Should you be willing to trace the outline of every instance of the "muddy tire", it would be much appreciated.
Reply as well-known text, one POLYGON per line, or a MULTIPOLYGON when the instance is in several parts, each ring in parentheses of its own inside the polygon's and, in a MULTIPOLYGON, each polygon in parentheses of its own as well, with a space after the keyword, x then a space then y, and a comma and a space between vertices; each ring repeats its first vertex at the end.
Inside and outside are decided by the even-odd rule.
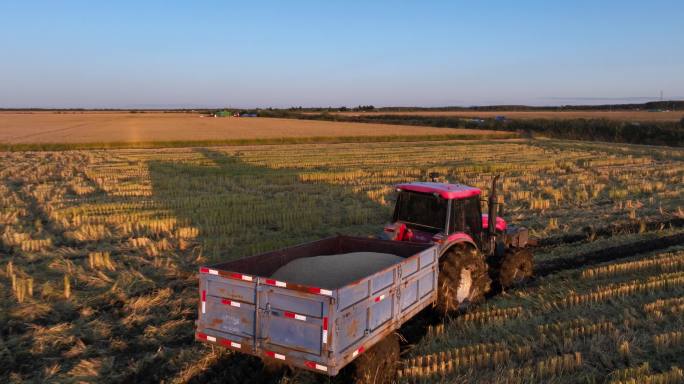
POLYGON ((476 304, 484 300, 486 293, 490 290, 491 280, 488 274, 488 266, 480 252, 472 246, 465 244, 457 244, 441 257, 438 281, 438 297, 435 305, 439 311, 445 314, 454 311, 464 309, 471 305, 476 304))
POLYGON ((395 382, 396 378, 397 365, 400 355, 400 345, 398 337, 392 333, 359 356, 354 362, 353 383, 358 384, 383 384, 395 382))
POLYGON ((518 250, 510 251, 505 254, 499 270, 499 283, 503 289, 509 288, 521 285, 532 277, 534 264, 532 252, 528 249, 522 249, 518 250))

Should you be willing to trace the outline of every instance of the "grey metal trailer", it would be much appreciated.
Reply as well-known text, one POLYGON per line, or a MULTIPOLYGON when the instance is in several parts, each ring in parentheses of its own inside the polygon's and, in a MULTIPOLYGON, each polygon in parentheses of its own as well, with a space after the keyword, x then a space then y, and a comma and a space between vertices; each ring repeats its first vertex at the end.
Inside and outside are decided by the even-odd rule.
POLYGON ((200 267, 199 280, 200 304, 195 339, 267 359, 273 359, 289 365, 333 376, 353 360, 391 333, 437 298, 438 261, 438 248, 430 244, 391 241, 347 236, 337 236, 229 262, 200 267), (346 253, 351 252, 373 252, 388 253, 403 257, 403 261, 337 289, 325 289, 275 280, 269 277, 280 267, 297 258, 346 253))

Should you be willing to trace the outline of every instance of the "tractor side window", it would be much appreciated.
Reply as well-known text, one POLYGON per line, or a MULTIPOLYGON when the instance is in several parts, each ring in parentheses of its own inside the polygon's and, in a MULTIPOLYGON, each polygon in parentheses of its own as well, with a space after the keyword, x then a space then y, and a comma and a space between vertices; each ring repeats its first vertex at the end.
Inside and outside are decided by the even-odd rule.
POLYGON ((464 232, 468 233, 475 238, 479 238, 482 228, 479 198, 475 197, 466 199, 452 201, 452 208, 450 222, 450 232, 464 232))
POLYGON ((466 231, 465 218, 465 208, 463 200, 452 200, 450 223, 449 227, 451 233, 460 232, 466 231))
POLYGON ((469 233, 475 238, 479 238, 480 234, 482 231, 482 218, 481 211, 480 202, 478 197, 472 197, 464 200, 465 210, 465 217, 466 225, 469 229, 469 233))

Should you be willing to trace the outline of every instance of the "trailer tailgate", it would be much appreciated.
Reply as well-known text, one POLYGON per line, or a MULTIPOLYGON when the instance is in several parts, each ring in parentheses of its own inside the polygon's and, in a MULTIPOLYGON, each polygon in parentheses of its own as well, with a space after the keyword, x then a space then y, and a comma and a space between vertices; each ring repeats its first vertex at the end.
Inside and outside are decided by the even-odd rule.
POLYGON ((436 247, 372 239, 339 236, 291 248, 200 269, 200 292, 201 298, 196 336, 198 340, 218 344, 267 359, 276 359, 295 366, 334 376, 346 365, 435 300, 438 270, 436 247), (273 269, 295 258, 355 251, 359 249, 392 252, 405 257, 403 261, 334 290, 299 285, 270 279, 273 269))

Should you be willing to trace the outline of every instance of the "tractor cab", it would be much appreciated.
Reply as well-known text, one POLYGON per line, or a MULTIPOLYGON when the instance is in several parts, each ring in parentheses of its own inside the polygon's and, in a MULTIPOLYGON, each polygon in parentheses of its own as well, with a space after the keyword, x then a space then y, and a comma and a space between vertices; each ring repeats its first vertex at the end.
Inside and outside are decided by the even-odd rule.
MULTIPOLYGON (((478 247, 482 247, 484 238, 484 232, 488 227, 488 214, 482 214, 480 189, 460 184, 451 184, 432 182, 414 182, 397 185, 398 195, 392 220, 392 224, 386 226, 385 231, 388 237, 394 240, 424 242, 446 243, 455 236, 467 235, 478 247)), ((496 226, 498 230, 505 230, 506 224, 504 220, 497 217, 496 226)))
POLYGON ((485 293, 489 291, 492 279, 503 289, 519 284, 529 278, 533 272, 533 255, 526 247, 528 243, 527 228, 510 226, 499 216, 503 210, 499 204, 496 192, 498 176, 494 176, 487 203, 488 213, 483 215, 481 190, 467 185, 432 182, 414 182, 396 185, 398 194, 391 224, 385 226, 383 236, 387 240, 433 243, 439 246, 440 259, 439 292, 437 307, 446 312, 483 300, 485 293))

